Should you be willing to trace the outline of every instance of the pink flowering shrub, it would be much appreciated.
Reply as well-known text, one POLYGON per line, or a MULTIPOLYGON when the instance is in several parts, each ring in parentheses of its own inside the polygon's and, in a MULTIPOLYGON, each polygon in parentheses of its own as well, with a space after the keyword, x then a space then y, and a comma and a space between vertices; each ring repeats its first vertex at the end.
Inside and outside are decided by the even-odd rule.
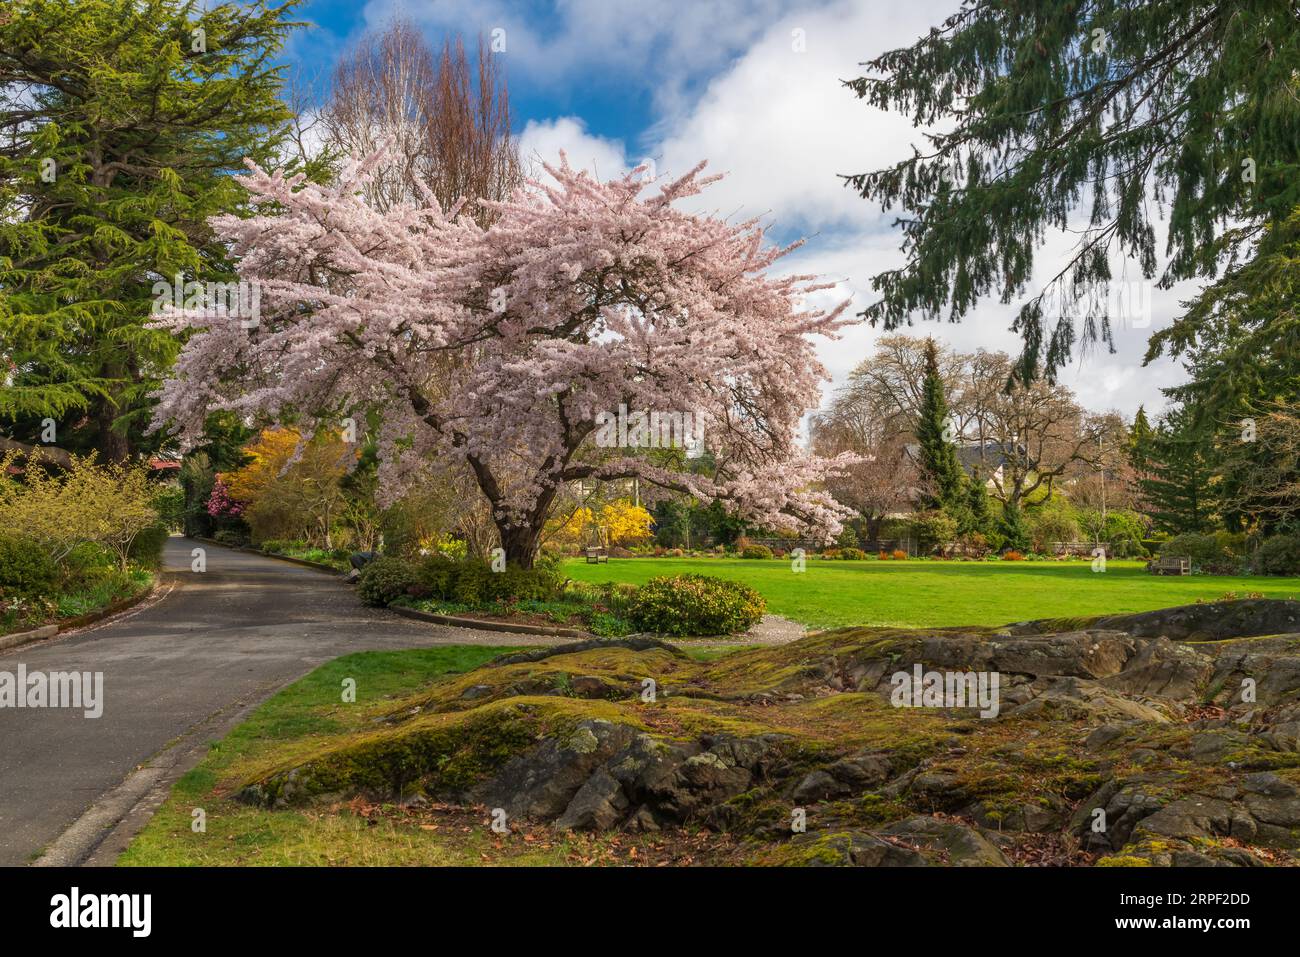
POLYGON ((217 477, 207 502, 206 509, 209 515, 215 518, 237 518, 243 515, 244 504, 230 498, 227 486, 221 478, 217 477))

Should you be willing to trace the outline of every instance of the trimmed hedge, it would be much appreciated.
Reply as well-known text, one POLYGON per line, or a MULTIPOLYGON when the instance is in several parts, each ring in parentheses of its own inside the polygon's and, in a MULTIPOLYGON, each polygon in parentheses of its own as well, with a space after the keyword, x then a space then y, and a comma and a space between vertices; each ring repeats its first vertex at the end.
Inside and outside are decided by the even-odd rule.
POLYGON ((751 544, 744 547, 741 553, 741 559, 772 559, 773 553, 768 547, 761 544, 751 544))
POLYGON ((766 607, 765 599, 751 587, 742 583, 699 574, 653 577, 640 588, 629 604, 628 617, 639 630, 674 636, 733 634, 745 631, 761 619, 766 607))
POLYGON ((31 540, 14 535, 0 534, 0 591, 7 595, 25 598, 40 598, 54 593, 58 579, 58 569, 52 559, 31 540))

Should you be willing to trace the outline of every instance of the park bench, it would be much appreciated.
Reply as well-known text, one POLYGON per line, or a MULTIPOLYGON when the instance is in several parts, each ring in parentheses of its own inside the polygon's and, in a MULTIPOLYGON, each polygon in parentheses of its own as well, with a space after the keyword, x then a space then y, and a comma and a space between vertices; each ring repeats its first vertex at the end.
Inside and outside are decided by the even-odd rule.
POLYGON ((1169 556, 1158 558, 1149 563, 1148 570, 1154 574, 1167 575, 1171 574, 1178 575, 1190 574, 1191 566, 1190 558, 1169 556))

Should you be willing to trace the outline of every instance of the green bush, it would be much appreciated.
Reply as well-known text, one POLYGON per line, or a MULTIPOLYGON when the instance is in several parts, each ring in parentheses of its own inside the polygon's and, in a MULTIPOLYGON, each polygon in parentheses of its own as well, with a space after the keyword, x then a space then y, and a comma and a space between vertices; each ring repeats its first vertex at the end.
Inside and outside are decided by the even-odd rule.
POLYGON ((1239 558, 1246 554, 1246 533, 1237 533, 1225 531, 1214 532, 1214 540, 1230 557, 1239 558))
POLYGON ((749 544, 744 547, 741 553, 741 558, 759 560, 773 558, 773 553, 768 547, 761 544, 749 544))
POLYGON ((220 544, 233 547, 240 547, 248 543, 248 536, 243 532, 236 529, 229 528, 225 529, 220 529, 213 533, 212 537, 214 541, 220 544))
POLYGON ((1212 534, 1185 533, 1169 539, 1160 545, 1160 557, 1188 557, 1194 567, 1206 571, 1220 569, 1231 561, 1227 551, 1212 534))
POLYGON ((1252 567, 1256 574, 1269 575, 1295 576, 1300 575, 1300 535, 1277 535, 1265 539, 1253 556, 1252 567))
POLYGON ((65 592, 97 586, 113 576, 117 568, 117 561, 110 551, 95 543, 83 542, 74 547, 60 564, 62 574, 58 590, 65 592))
POLYGON ((436 553, 423 559, 415 569, 414 593, 422 597, 471 605, 497 601, 549 601, 555 599, 561 590, 562 580, 557 563, 541 559, 532 570, 509 565, 503 572, 495 573, 487 563, 475 561, 458 561, 436 553))
POLYGON ((440 554, 436 554, 425 557, 416 567, 416 582, 421 596, 444 600, 450 600, 456 577, 456 571, 460 563, 440 554))
POLYGON ((0 534, 0 590, 7 596, 30 598, 46 597, 54 593, 58 579, 58 569, 52 559, 31 540, 14 535, 0 534))
POLYGON ((867 558, 866 552, 856 547, 846 547, 841 550, 838 557, 843 560, 863 560, 867 558))
POLYGON ((923 551, 928 552, 937 546, 953 541, 957 533, 957 523, 941 509, 918 513, 912 518, 911 531, 921 545, 923 551))
POLYGON ((1080 531, 1078 523, 1063 509, 1046 506, 1032 513, 1027 522, 1032 546, 1035 551, 1048 554, 1053 553, 1052 542, 1073 542, 1080 541, 1080 531))
POLYGON ((1115 555, 1122 557, 1146 557, 1150 551, 1145 545, 1143 537, 1145 533, 1146 521, 1139 513, 1129 510, 1116 510, 1107 514, 1104 526, 1104 540, 1110 544, 1115 555))
POLYGON ((163 549, 170 535, 169 526, 161 522, 139 532, 133 540, 128 551, 129 559, 143 568, 156 569, 162 564, 163 549))
POLYGON ((285 554, 292 551, 304 549, 307 543, 302 540, 279 539, 271 538, 262 541, 259 546, 262 551, 272 554, 285 554))
POLYGON ((760 620, 766 608, 766 602, 756 590, 742 583, 696 574, 652 578, 639 589, 629 605, 628 616, 637 629, 665 635, 678 636, 730 634, 746 631, 760 620))
POLYGON ((382 607, 387 605, 397 598, 407 594, 409 589, 417 583, 416 570, 409 562, 398 558, 388 557, 380 557, 365 566, 358 581, 358 594, 364 604, 382 607))

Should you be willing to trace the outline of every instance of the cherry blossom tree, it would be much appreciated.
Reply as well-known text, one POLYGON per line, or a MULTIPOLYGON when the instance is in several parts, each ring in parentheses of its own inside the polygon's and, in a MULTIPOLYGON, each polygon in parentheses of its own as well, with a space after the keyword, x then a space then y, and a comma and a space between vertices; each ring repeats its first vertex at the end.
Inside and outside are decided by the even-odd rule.
POLYGON ((718 178, 702 176, 703 165, 655 190, 641 170, 605 183, 562 164, 492 207, 491 226, 484 228, 457 207, 444 212, 433 198, 376 211, 363 198, 364 186, 384 157, 349 164, 334 186, 323 186, 255 167, 242 179, 257 214, 213 220, 237 257, 240 280, 260 286, 261 317, 256 328, 204 308, 164 312, 156 322, 187 339, 171 378, 163 385, 155 423, 190 441, 200 436, 207 413, 230 409, 250 421, 291 423, 300 431, 377 421, 381 492, 389 502, 418 482, 429 463, 461 462, 488 503, 508 561, 530 567, 557 494, 569 483, 633 478, 706 501, 719 498, 732 513, 756 524, 832 537, 848 513, 821 485, 849 462, 808 455, 799 441, 799 420, 818 400, 826 372, 814 355, 812 335, 837 337, 847 302, 826 310, 806 307, 803 299, 831 286, 807 275, 773 277, 768 268, 797 246, 774 248, 755 220, 736 224, 683 212, 675 204, 718 178), (639 448, 607 448, 595 441, 598 423, 619 409, 691 415, 704 422, 708 472, 669 468, 639 448))

